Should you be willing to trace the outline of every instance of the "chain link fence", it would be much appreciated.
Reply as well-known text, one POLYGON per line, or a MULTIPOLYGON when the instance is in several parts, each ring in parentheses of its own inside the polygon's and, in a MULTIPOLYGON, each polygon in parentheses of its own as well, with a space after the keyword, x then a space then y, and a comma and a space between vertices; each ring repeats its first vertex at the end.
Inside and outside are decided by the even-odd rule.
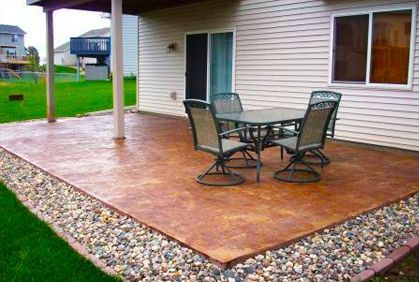
MULTIPOLYGON (((46 73, 44 72, 17 71, 13 71, 8 69, 0 69, 0 81, 9 82, 20 82, 33 83, 44 82, 46 78, 46 73)), ((77 82, 77 74, 71 73, 55 73, 55 82, 77 82)))

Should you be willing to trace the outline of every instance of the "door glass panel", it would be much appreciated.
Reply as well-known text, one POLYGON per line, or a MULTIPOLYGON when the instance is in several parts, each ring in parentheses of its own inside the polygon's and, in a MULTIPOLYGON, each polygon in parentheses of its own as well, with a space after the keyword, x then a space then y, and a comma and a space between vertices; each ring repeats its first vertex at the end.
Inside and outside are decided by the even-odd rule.
POLYGON ((210 66, 210 94, 212 95, 217 93, 228 92, 232 92, 232 83, 233 41, 233 32, 228 32, 226 33, 217 33, 211 34, 211 43, 210 66))
POLYGON ((407 84, 408 77, 411 29, 412 10, 406 10, 404 11, 398 11, 374 13, 373 18, 372 43, 372 48, 371 71, 370 82, 377 83, 402 84, 407 84))

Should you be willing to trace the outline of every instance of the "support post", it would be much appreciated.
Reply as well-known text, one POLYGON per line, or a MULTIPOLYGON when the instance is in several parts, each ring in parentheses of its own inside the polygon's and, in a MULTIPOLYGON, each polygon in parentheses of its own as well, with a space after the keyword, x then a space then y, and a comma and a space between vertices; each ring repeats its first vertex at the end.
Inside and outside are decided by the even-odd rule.
POLYGON ((55 111, 55 94, 54 75, 55 71, 54 64, 54 44, 53 39, 54 41, 53 33, 54 35, 53 28, 53 10, 45 10, 46 20, 46 27, 47 39, 46 45, 47 45, 46 68, 47 73, 46 78, 47 100, 47 118, 48 122, 56 122, 55 111))
POLYGON ((113 106, 114 128, 114 133, 113 135, 115 139, 121 139, 125 138, 124 109, 124 96, 123 73, 123 60, 122 15, 122 0, 111 0, 111 40, 112 46, 111 50, 112 60, 112 68, 113 72, 112 76, 113 88, 113 106))
POLYGON ((80 82, 80 58, 77 54, 76 60, 77 70, 77 82, 80 82))

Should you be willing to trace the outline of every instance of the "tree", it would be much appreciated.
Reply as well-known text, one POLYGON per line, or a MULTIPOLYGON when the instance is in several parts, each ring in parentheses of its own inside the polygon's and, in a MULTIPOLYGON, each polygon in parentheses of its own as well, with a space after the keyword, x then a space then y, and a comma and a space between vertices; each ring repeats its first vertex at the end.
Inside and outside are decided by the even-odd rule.
POLYGON ((26 51, 26 55, 28 58, 29 63, 28 68, 31 71, 38 71, 39 69, 39 54, 38 49, 32 46, 30 46, 24 51, 26 51))
POLYGON ((34 72, 40 72, 40 67, 39 62, 40 64, 40 59, 38 50, 34 47, 33 46, 29 46, 29 47, 25 49, 29 64, 26 66, 27 70, 33 72, 33 78, 36 84, 37 82, 39 77, 37 76, 39 75, 34 72))

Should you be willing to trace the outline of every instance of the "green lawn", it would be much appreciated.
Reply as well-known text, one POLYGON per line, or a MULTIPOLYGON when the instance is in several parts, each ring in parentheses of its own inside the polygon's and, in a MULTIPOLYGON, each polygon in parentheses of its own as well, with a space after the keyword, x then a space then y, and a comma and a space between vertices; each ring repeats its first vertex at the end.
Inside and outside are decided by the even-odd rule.
POLYGON ((415 282, 419 281, 419 250, 410 255, 405 259, 397 265, 382 275, 372 279, 373 282, 415 282))
POLYGON ((77 73, 77 72, 76 68, 67 66, 55 65, 55 73, 73 73, 71 74, 77 73))
POLYGON ((41 221, 24 207, 14 195, 0 182, 0 281, 117 281, 117 279, 109 276, 102 272, 89 261, 72 250, 69 245, 54 233, 47 224, 41 221))
MULTIPOLYGON (((56 83, 56 111, 58 117, 69 117, 88 112, 108 109, 112 109, 112 83, 109 81, 83 81, 81 82, 60 82, 56 83)), ((0 123, 41 118, 46 118, 46 96, 45 83, 41 83, 36 84, 29 82, 22 82, 10 83, 0 81, 0 123), (24 101, 9 101, 9 94, 24 94, 24 101)), ((136 80, 125 80, 124 84, 125 88, 125 105, 135 105, 136 99, 136 80)))

